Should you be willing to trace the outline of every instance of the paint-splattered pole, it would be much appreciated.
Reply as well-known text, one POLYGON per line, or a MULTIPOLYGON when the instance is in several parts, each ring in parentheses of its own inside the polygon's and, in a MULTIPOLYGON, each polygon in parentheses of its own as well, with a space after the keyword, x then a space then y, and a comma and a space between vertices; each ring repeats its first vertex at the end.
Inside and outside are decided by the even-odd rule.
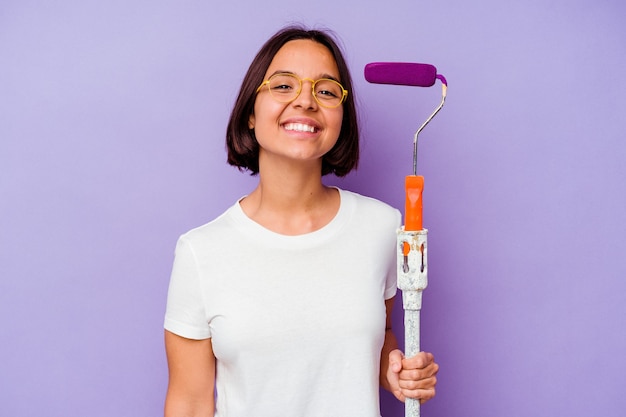
MULTIPOLYGON (((404 315, 405 343, 405 357, 412 357, 420 353, 420 312, 422 305, 422 292, 428 285, 427 275, 428 271, 427 262, 427 230, 422 228, 421 221, 421 213, 423 182, 423 176, 407 176, 406 181, 407 203, 407 213, 418 214, 412 221, 407 217, 405 226, 398 230, 397 239, 397 248, 398 258, 397 265, 398 287, 402 292, 404 315)), ((420 417, 420 405, 418 400, 407 398, 405 402, 405 417, 420 417)))

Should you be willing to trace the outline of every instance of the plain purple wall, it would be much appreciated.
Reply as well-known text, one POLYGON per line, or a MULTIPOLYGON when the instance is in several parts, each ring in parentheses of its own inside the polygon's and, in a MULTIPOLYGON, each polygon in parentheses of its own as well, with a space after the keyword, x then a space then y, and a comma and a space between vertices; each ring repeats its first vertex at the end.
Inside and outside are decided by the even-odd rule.
MULTIPOLYGON (((450 82, 447 105, 421 136, 419 171, 426 177, 425 226, 429 229, 430 283, 424 295, 422 347, 435 353, 441 367, 437 398, 423 407, 423 416, 457 417, 570 416, 622 416, 626 407, 626 163, 626 88, 625 5, 617 0, 521 1, 482 0, 342 2, 326 0, 305 4, 271 0, 263 2, 73 1, 44 2, 3 0, 0 13, 0 416, 147 417, 161 415, 167 375, 162 339, 162 318, 175 241, 179 234, 214 217, 252 188, 255 180, 226 165, 223 139, 226 120, 246 67, 263 41, 282 25, 295 21, 335 29, 344 43, 355 80, 363 125, 363 158, 359 171, 343 180, 327 180, 401 207, 403 177, 411 172, 411 135, 439 101, 439 86, 430 89, 369 85, 362 78, 365 63, 384 60, 434 63, 450 82)), ((383 416, 402 416, 402 406, 384 394, 383 416)), ((401 309, 394 318, 401 327, 401 309)))

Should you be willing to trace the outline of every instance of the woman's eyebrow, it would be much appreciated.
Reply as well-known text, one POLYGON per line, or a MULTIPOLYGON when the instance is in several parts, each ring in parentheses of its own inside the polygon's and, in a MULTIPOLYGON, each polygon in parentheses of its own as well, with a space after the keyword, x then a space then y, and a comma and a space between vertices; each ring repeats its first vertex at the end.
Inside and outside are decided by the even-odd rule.
MULTIPOLYGON (((286 74, 295 76, 302 79, 300 76, 295 73, 291 71, 283 70, 276 70, 276 71, 269 75, 268 78, 278 74, 286 74)), ((329 79, 337 82, 341 82, 334 76, 326 73, 322 73, 317 79, 329 79)))
POLYGON ((281 74, 296 75, 296 74, 290 71, 282 70, 278 70, 268 76, 268 78, 269 78, 275 75, 281 74))

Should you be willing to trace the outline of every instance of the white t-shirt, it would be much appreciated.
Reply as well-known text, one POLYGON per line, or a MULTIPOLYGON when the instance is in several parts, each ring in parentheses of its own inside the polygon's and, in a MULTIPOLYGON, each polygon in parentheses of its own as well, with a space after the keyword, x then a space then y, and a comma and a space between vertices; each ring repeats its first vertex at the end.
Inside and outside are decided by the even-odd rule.
POLYGON ((216 386, 216 417, 379 417, 379 365, 385 325, 385 300, 396 294, 396 231, 400 224, 400 212, 382 202, 340 189, 341 207, 334 219, 322 229, 304 235, 286 236, 272 232, 248 218, 237 203, 214 221, 185 233, 178 241, 169 290, 165 323, 166 329, 183 337, 194 339, 212 338, 212 344, 217 361, 216 386))

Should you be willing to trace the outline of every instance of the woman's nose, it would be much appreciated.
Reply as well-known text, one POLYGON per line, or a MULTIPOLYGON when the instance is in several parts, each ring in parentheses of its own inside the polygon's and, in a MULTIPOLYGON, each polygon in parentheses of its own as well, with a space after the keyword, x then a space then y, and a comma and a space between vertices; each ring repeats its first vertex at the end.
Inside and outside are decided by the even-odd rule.
POLYGON ((314 96, 313 85, 313 80, 306 79, 302 80, 302 84, 300 94, 296 98, 293 103, 296 106, 300 106, 307 109, 313 109, 317 108, 318 104, 314 96))

